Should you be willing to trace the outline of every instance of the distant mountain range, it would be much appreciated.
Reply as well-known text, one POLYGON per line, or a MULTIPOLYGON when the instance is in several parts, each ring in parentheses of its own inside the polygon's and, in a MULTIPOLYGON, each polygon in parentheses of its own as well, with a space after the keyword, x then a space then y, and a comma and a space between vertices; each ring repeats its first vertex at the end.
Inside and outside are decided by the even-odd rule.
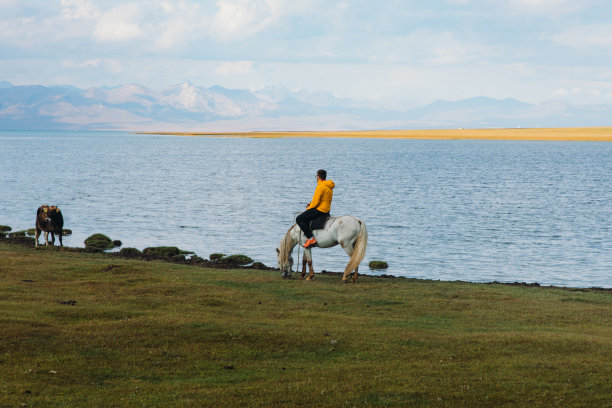
POLYGON ((456 101, 437 101, 424 106, 388 109, 369 102, 337 98, 327 92, 293 91, 280 87, 270 87, 257 91, 224 88, 220 86, 198 87, 187 82, 156 91, 135 84, 113 87, 81 89, 70 86, 15 86, 5 81, 0 81, 0 130, 117 130, 140 131, 246 131, 269 130, 318 130, 476 128, 539 127, 575 127, 612 126, 612 105, 588 105, 576 106, 554 100, 536 104, 525 103, 511 98, 501 100, 484 97, 478 97, 456 101))

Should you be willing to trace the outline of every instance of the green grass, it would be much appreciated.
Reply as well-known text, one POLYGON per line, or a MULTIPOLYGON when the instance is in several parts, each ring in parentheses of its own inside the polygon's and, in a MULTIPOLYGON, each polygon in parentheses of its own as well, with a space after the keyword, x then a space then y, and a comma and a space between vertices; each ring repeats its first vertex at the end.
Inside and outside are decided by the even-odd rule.
POLYGON ((362 277, 354 284, 342 284, 339 277, 317 275, 314 281, 282 280, 276 271, 210 269, 153 261, 136 261, 48 248, 27 248, 0 243, 0 407, 38 406, 51 407, 231 407, 317 406, 476 407, 513 406, 548 407, 603 407, 612 406, 612 292, 362 277))

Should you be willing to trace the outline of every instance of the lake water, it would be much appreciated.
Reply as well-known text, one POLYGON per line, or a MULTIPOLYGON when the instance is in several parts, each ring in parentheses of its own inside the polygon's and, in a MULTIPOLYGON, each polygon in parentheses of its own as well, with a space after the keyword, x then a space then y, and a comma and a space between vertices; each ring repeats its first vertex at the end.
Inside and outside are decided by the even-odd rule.
MULTIPOLYGON (((276 266, 276 248, 296 215, 309 202, 316 185, 315 174, 318 168, 328 169, 328 177, 336 182, 331 215, 353 214, 366 222, 370 239, 361 272, 440 280, 521 282, 580 287, 612 287, 612 143, 507 141, 433 140, 202 138, 132 134, 117 132, 0 132, 0 224, 10 225, 15 230, 33 228, 36 209, 43 203, 61 206, 66 226, 74 232, 63 244, 80 247, 87 236, 99 232, 122 241, 125 248, 170 245, 193 251, 206 259, 211 253, 244 254, 269 266, 276 266), (372 260, 384 260, 390 265, 387 271, 368 271, 367 264, 372 260)), ((348 259, 340 247, 312 250, 315 270, 342 271, 348 259)))

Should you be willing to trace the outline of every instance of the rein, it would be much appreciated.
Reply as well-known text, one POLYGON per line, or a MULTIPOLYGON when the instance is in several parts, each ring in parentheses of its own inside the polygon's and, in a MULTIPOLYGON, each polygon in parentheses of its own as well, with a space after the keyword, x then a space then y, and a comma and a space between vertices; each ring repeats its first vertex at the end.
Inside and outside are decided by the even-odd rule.
MULTIPOLYGON (((297 256, 296 269, 295 273, 297 274, 299 271, 300 250, 301 244, 301 236, 302 232, 301 227, 300 229, 298 225, 298 229, 299 231, 297 245, 298 245, 297 256)), ((300 212, 296 212, 293 214, 300 214, 300 212)))

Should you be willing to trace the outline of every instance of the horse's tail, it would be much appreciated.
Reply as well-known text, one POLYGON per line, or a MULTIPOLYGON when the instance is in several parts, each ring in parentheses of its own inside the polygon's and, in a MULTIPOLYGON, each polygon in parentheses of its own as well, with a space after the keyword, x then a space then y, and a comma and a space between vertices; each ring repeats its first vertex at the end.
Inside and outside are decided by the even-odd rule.
POLYGON ((360 230, 355 241, 353 251, 350 258, 344 273, 345 277, 351 272, 357 268, 365 256, 366 249, 367 245, 368 235, 366 226, 364 222, 360 220, 358 220, 360 224, 360 230))

